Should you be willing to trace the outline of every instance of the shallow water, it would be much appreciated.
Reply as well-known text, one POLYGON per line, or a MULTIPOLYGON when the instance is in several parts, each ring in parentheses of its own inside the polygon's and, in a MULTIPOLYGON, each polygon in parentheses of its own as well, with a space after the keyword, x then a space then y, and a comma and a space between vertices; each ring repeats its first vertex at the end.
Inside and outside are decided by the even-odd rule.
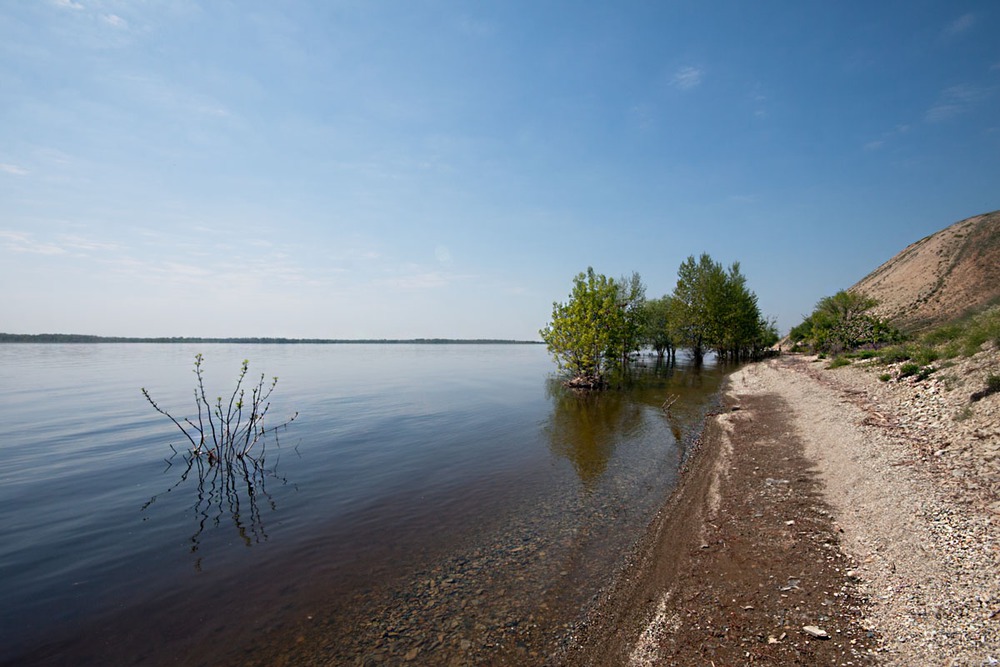
POLYGON ((29 345, 0 345, 0 415, 5 423, 0 474, 0 660, 164 663, 210 642, 237 650, 306 618, 320 619, 334 655, 351 655, 381 641, 347 629, 361 616, 375 615, 387 622, 418 598, 423 606, 395 623, 421 636, 472 618, 500 620, 536 616, 562 625, 597 593, 673 487, 685 442, 695 435, 723 374, 714 367, 638 367, 628 388, 583 398, 561 387, 542 345, 29 345), (218 479, 216 469, 186 471, 183 434, 147 404, 138 390, 145 386, 161 406, 177 416, 194 416, 192 359, 203 352, 208 394, 228 395, 242 359, 250 359, 250 375, 280 376, 269 416, 275 425, 298 410, 300 416, 270 444, 258 475, 218 479), (669 416, 660 407, 677 395, 669 416))

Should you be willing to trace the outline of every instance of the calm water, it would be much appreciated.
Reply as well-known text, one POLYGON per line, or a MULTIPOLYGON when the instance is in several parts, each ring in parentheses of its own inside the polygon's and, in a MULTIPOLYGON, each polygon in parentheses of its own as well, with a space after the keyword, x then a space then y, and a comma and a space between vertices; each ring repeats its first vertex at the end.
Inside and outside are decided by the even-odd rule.
POLYGON ((550 636, 553 628, 566 628, 608 580, 674 485, 685 442, 695 435, 722 377, 717 368, 638 368, 630 388, 582 398, 560 387, 543 346, 403 345, 10 345, 0 346, 0 414, 4 426, 0 449, 0 661, 70 664, 188 663, 190 654, 232 661, 264 640, 273 648, 292 635, 323 638, 327 659, 415 647, 462 650, 501 631, 550 636), (272 443, 260 473, 224 481, 183 464, 184 437, 142 399, 141 386, 175 416, 194 416, 192 359, 202 352, 207 390, 212 397, 230 391, 242 358, 251 359, 250 375, 280 376, 269 415, 274 425, 298 410, 300 417, 272 443), (660 406, 672 396, 680 396, 667 416, 660 406))

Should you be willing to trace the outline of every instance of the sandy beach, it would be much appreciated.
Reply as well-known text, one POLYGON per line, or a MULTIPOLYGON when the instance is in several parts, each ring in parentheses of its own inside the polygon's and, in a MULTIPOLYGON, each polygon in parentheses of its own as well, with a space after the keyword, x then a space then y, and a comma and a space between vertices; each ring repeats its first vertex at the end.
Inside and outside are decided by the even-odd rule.
POLYGON ((572 649, 557 659, 560 664, 611 665, 992 665, 1000 658, 1000 555, 997 500, 998 394, 968 408, 968 391, 992 365, 996 353, 975 356, 931 382, 879 382, 876 368, 825 369, 825 363, 809 357, 787 356, 744 367, 729 378, 722 412, 711 419, 681 484, 639 548, 628 574, 608 591, 572 649))

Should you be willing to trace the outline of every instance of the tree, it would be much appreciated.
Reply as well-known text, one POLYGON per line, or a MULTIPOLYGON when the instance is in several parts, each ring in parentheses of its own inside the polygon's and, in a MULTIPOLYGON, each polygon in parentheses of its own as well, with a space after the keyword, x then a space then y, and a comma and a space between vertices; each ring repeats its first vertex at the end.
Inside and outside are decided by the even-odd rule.
POLYGON ((834 353, 867 345, 874 347, 899 340, 901 336, 897 330, 885 321, 869 312, 878 305, 877 301, 861 293, 842 290, 831 296, 824 297, 817 303, 813 312, 789 332, 790 338, 795 342, 806 342, 818 351, 834 353))
POLYGON ((657 299, 649 299, 644 306, 645 314, 643 318, 644 331, 643 338, 644 343, 648 345, 656 352, 658 357, 662 358, 666 356, 674 358, 676 348, 671 327, 671 316, 673 296, 666 295, 657 299))
POLYGON ((718 339, 722 326, 718 316, 718 305, 724 297, 725 273, 720 263, 714 262, 707 253, 703 253, 697 262, 693 256, 689 256, 678 268, 678 279, 673 293, 672 328, 679 345, 689 348, 696 361, 700 362, 711 341, 718 339))
POLYGON ((539 332, 560 368, 572 374, 571 385, 596 387, 605 385, 605 375, 615 364, 625 368, 631 353, 649 344, 661 358, 667 353, 673 356, 677 346, 688 346, 699 363, 707 350, 715 350, 720 357, 738 360, 757 357, 777 340, 776 325, 761 316, 755 294, 748 289, 737 261, 726 270, 705 253, 696 261, 692 255, 680 265, 674 293, 648 302, 645 296, 646 288, 637 272, 616 281, 590 269, 576 276, 569 300, 565 303, 554 303, 551 322, 539 332))
POLYGON ((615 340, 615 350, 609 350, 609 353, 616 352, 621 365, 625 366, 631 353, 639 350, 643 343, 646 296, 646 288, 638 272, 634 272, 628 277, 623 276, 617 283, 618 297, 618 306, 621 311, 622 321, 615 340))
POLYGON ((616 282, 588 267, 587 271, 576 275, 569 299, 566 303, 553 303, 552 320, 539 333, 561 369, 569 372, 572 377, 571 384, 583 387, 599 387, 604 385, 607 371, 618 361, 626 322, 625 310, 621 307, 619 286, 616 282))
POLYGON ((706 350, 713 349, 719 357, 735 361, 757 357, 774 342, 772 334, 777 335, 774 325, 763 318, 759 310, 756 295, 748 289, 738 262, 734 262, 727 270, 704 252, 697 261, 690 255, 679 267, 677 284, 672 296, 669 321, 675 343, 689 348, 697 363, 701 360, 706 350))

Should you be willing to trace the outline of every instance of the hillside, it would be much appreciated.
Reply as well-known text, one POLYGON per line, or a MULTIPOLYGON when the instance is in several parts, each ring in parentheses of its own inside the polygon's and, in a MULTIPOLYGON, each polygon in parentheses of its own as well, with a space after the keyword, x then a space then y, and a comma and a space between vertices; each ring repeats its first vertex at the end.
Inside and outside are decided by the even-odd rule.
POLYGON ((919 331, 951 320, 1000 300, 1000 210, 962 220, 912 244, 850 288, 879 300, 878 313, 905 331, 919 331))

